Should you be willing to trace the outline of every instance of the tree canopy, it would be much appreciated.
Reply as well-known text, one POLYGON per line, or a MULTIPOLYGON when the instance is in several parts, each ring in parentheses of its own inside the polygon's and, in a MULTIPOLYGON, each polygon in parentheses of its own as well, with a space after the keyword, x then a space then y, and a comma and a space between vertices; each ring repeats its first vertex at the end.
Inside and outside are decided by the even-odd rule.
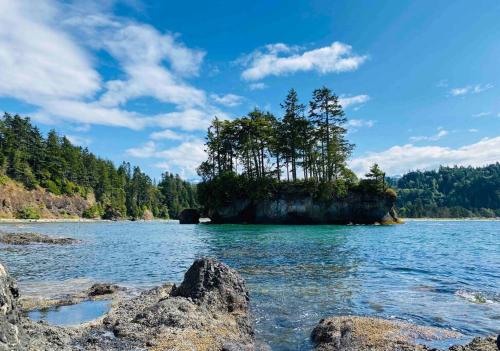
POLYGON ((483 167, 441 167, 436 171, 416 171, 410 172, 398 179, 393 178, 388 180, 398 191, 397 205, 399 214, 404 217, 434 217, 449 218, 472 217, 500 217, 500 162, 491 165, 483 167))
POLYGON ((141 171, 139 167, 133 167, 128 163, 124 163, 117 167, 110 161, 97 157, 86 148, 72 145, 68 138, 59 135, 52 129, 45 138, 36 126, 32 126, 29 119, 6 113, 0 121, 0 175, 5 175, 21 183, 29 189, 42 187, 57 195, 79 195, 87 197, 93 194, 97 203, 83 214, 88 217, 121 218, 141 218, 149 211, 153 216, 164 218, 170 216, 176 218, 181 209, 188 207, 196 207, 196 192, 194 186, 169 173, 164 173, 157 187, 150 177, 141 171))

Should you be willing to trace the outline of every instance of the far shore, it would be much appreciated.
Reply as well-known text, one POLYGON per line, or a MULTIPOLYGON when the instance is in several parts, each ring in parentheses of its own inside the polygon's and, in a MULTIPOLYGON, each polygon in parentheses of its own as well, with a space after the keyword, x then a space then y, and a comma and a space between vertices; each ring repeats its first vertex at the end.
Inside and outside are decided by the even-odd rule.
MULTIPOLYGON (((50 218, 28 219, 0 218, 0 224, 19 223, 82 223, 105 222, 115 222, 132 221, 128 219, 122 219, 115 221, 103 219, 72 218, 50 218)), ((459 218, 400 218, 403 222, 414 221, 500 221, 500 217, 492 218, 481 217, 459 218)), ((149 220, 135 220, 139 222, 141 221, 148 222, 152 221, 175 222, 179 221, 176 219, 155 219, 149 220)), ((200 218, 200 223, 209 221, 209 218, 200 218)))

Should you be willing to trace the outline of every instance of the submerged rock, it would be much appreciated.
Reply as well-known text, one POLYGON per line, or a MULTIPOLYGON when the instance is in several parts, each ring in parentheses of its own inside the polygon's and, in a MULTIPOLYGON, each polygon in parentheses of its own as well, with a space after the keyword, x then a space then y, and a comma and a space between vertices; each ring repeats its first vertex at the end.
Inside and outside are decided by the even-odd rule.
POLYGON ((37 233, 0 233, 0 243, 14 245, 44 244, 48 244, 67 245, 77 243, 80 241, 72 238, 63 238, 53 237, 37 233))
POLYGON ((180 224, 199 224, 200 220, 200 214, 198 210, 196 209, 183 209, 179 216, 179 220, 180 224))
MULTIPOLYGON (((428 347, 417 343, 417 341, 425 340, 430 341, 452 339, 463 337, 460 333, 438 328, 419 326, 405 322, 366 317, 352 316, 339 316, 322 319, 312 332, 311 337, 317 351, 440 351, 437 349, 428 347)), ((494 336, 485 338, 475 338, 470 344, 453 346, 448 351, 497 351, 494 336)))

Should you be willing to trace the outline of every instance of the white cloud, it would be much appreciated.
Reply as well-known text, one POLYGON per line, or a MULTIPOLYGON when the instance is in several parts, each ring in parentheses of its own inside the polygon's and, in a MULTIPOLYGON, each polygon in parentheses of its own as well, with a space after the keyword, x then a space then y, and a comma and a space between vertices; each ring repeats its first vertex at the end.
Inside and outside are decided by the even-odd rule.
POLYGON ((267 85, 265 83, 259 82, 257 83, 253 83, 249 84, 249 89, 253 91, 258 90, 262 90, 267 88, 267 85))
POLYGON ((491 115, 491 112, 481 112, 479 113, 474 114, 471 116, 476 117, 483 117, 491 115))
POLYGON ((90 59, 83 50, 74 43, 69 35, 57 29, 55 24, 58 11, 47 1, 0 1, 0 72, 0 95, 16 98, 30 103, 41 104, 47 99, 62 98, 81 98, 90 97, 98 91, 101 83, 99 74, 93 69, 90 59))
POLYGON ((192 177, 196 175, 196 169, 207 157, 203 140, 199 139, 194 139, 185 141, 174 147, 163 150, 159 150, 157 145, 154 141, 149 141, 137 148, 131 148, 126 151, 129 156, 140 158, 152 158, 160 160, 154 165, 157 167, 169 171, 174 171, 184 177, 192 177))
POLYGON ((475 133, 479 131, 480 130, 473 128, 467 130, 470 131, 468 132, 475 133))
POLYGON ((352 54, 352 47, 346 44, 335 41, 332 45, 299 53, 297 53, 300 49, 296 47, 290 47, 282 43, 266 45, 262 50, 257 50, 240 60, 245 69, 242 73, 242 78, 251 81, 259 80, 271 75, 278 76, 289 74, 301 71, 315 71, 321 74, 343 72, 356 70, 368 57, 352 54))
POLYGON ((175 147, 161 151, 156 155, 160 158, 165 159, 155 165, 166 170, 171 170, 175 169, 182 176, 188 178, 196 176, 196 168, 207 158, 203 141, 198 139, 198 140, 187 141, 175 147))
POLYGON ((155 157, 157 151, 156 150, 156 144, 152 141, 148 141, 143 145, 139 147, 135 148, 130 148, 126 150, 126 153, 130 156, 138 158, 148 158, 155 157))
POLYGON ((185 131, 206 130, 215 116, 217 116, 221 119, 228 119, 228 115, 219 110, 215 109, 204 110, 196 109, 185 109, 187 110, 178 111, 156 115, 149 120, 150 123, 163 128, 178 128, 185 131))
POLYGON ((207 101, 206 93, 186 82, 185 77, 198 75, 205 53, 200 50, 188 48, 178 40, 176 35, 160 32, 148 25, 134 22, 107 13, 111 6, 91 3, 66 4, 45 0, 35 1, 20 0, 16 1, 0 1, 0 96, 7 96, 22 100, 38 107, 32 114, 33 118, 44 123, 53 124, 69 121, 85 125, 96 124, 125 127, 135 129, 158 125, 156 118, 167 124, 163 127, 177 126, 185 130, 205 129, 207 116, 219 111, 207 101), (124 108, 125 103, 138 97, 151 97, 163 103, 171 104, 172 114, 145 115, 124 108), (94 66, 93 52, 98 50, 105 51, 115 59, 122 78, 104 82, 94 66), (206 117, 196 119, 201 126, 194 126, 193 110, 206 117))
POLYGON ((414 142, 423 141, 436 141, 448 135, 449 133, 448 131, 443 129, 440 127, 438 129, 436 134, 429 136, 414 136, 410 137, 410 141, 414 142))
POLYGON ((65 135, 66 138, 74 145, 83 146, 87 146, 91 144, 92 140, 93 139, 85 137, 74 135, 65 135))
POLYGON ((156 140, 164 139, 167 140, 183 140, 187 138, 189 136, 182 134, 180 134, 176 132, 169 129, 167 129, 157 132, 153 132, 150 136, 151 139, 156 140))
POLYGON ((400 146, 394 146, 384 151, 372 153, 354 159, 350 161, 351 168, 359 175, 364 175, 373 163, 378 163, 385 172, 389 175, 395 175, 402 174, 410 170, 414 170, 418 169, 422 170, 435 169, 442 165, 461 165, 482 166, 500 161, 500 136, 493 138, 485 138, 476 143, 456 148, 433 146, 415 146, 411 144, 400 146))
POLYGON ((450 90, 450 94, 454 96, 463 96, 469 94, 477 94, 493 88, 494 86, 493 84, 489 83, 487 84, 482 84, 470 85, 463 87, 454 88, 450 90))
POLYGON ((215 94, 211 94, 210 96, 213 100, 219 104, 230 107, 234 107, 239 105, 243 102, 244 98, 241 96, 233 94, 228 94, 220 96, 220 95, 215 94))
POLYGON ((358 128, 362 127, 366 127, 370 128, 374 126, 375 122, 374 120, 353 119, 349 119, 347 123, 347 126, 350 127, 358 128))
POLYGON ((365 103, 371 99, 368 95, 357 95, 355 96, 341 97, 340 96, 339 101, 343 108, 347 108, 350 106, 357 105, 365 103))

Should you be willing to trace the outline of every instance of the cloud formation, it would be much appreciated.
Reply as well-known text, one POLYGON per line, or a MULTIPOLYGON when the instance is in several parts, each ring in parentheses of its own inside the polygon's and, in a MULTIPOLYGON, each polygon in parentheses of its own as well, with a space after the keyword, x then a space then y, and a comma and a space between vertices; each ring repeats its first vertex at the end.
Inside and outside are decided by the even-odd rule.
POLYGON ((255 81, 260 80, 268 76, 280 76, 298 72, 315 71, 321 74, 343 72, 356 70, 362 63, 366 61, 367 57, 353 54, 351 46, 340 42, 335 42, 328 46, 319 48, 308 51, 303 51, 297 47, 291 47, 281 43, 267 45, 262 49, 257 50, 240 60, 245 68, 241 75, 244 80, 251 81, 255 81))
POLYGON ((495 86, 494 85, 490 83, 486 84, 482 84, 470 85, 464 87, 460 87, 454 88, 450 90, 450 94, 453 96, 463 96, 469 94, 478 94, 487 90, 491 89, 495 86))
POLYGON ((215 94, 211 94, 210 96, 215 102, 224 106, 230 107, 234 107, 239 105, 243 102, 244 98, 241 96, 233 94, 219 95, 215 94))
POLYGON ((370 100, 370 97, 367 95, 357 95, 355 96, 341 97, 340 96, 339 101, 343 108, 347 108, 350 106, 356 105, 363 104, 370 100))
POLYGON ((429 136, 414 136, 410 137, 410 141, 414 142, 423 141, 436 141, 448 135, 450 133, 447 131, 440 127, 440 128, 437 129, 437 133, 433 135, 429 136))
POLYGON ((187 83, 186 78, 196 76, 199 72, 205 54, 202 50, 188 48, 173 34, 160 32, 149 25, 135 22, 108 14, 106 7, 89 5, 84 3, 69 6, 48 0, 32 1, 0 1, 0 95, 21 100, 38 107, 32 114, 35 120, 51 124, 67 121, 88 125, 93 124, 124 127, 138 130, 150 126, 178 127, 185 130, 205 129, 209 115, 220 111, 210 104, 204 91, 187 83), (149 115, 135 112, 126 107, 127 103, 140 97, 148 97, 167 104, 172 113, 149 115), (107 52, 116 64, 121 78, 105 81, 95 68, 94 55, 97 50, 107 52), (200 122, 196 128, 193 124, 193 118, 200 122), (181 119, 173 121, 177 117, 181 119))
POLYGON ((412 170, 423 170, 436 169, 441 165, 445 165, 452 166, 457 165, 470 166, 482 166, 500 161, 500 136, 492 138, 485 138, 476 143, 456 148, 433 146, 415 146, 411 144, 400 146, 394 146, 386 150, 380 152, 370 153, 364 156, 355 158, 350 161, 350 166, 359 176, 363 176, 368 170, 373 163, 378 163, 385 172, 389 175, 400 175, 412 170))

